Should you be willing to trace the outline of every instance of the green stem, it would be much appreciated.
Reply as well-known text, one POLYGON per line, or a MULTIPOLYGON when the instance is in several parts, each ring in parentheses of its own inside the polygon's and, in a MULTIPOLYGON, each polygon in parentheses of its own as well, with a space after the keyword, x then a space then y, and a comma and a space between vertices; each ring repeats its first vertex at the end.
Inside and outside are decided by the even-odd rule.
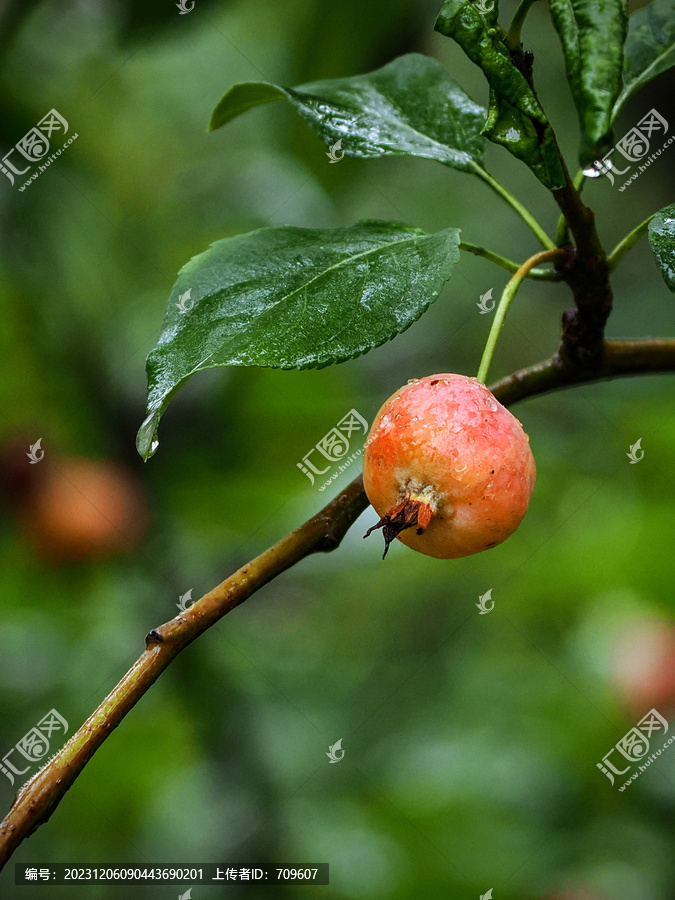
MULTIPOLYGON (((519 267, 518 263, 511 260, 483 247, 466 242, 462 242, 458 245, 460 250, 471 253, 477 256, 487 259, 492 262, 513 273, 517 271, 519 267)), ((528 272, 526 277, 536 280, 559 281, 560 277, 556 271, 551 269, 541 269, 533 268, 528 272)))
POLYGON ((555 248, 535 254, 523 263, 504 288, 486 344, 480 364, 477 376, 478 380, 485 385, 495 347, 510 304, 520 285, 531 269, 539 263, 554 259, 558 257, 567 255, 567 251, 555 248))
POLYGON ((618 265, 624 256, 647 230, 648 226, 654 215, 652 214, 637 226, 621 240, 610 254, 608 260, 610 271, 613 271, 618 265))
MULTIPOLYGON (((568 224, 566 218, 561 214, 557 224, 556 235, 556 246, 562 246, 570 243, 568 224)), ((580 195, 586 177, 580 168, 573 179, 573 185, 580 195)))
POLYGON ((555 245, 540 225, 523 205, 499 182, 484 169, 476 163, 471 162, 471 170, 497 193, 501 198, 507 202, 528 226, 543 246, 548 249, 555 249, 555 245))
POLYGON ((521 0, 521 1, 511 21, 505 40, 505 44, 509 50, 518 50, 521 45, 521 29, 527 15, 531 7, 536 0, 521 0))

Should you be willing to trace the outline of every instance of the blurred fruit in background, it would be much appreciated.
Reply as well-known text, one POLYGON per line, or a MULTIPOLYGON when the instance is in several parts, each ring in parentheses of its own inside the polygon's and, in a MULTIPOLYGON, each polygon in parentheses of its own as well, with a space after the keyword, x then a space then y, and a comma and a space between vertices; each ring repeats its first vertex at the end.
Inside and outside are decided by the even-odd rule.
POLYGON ((6 505, 14 514, 26 539, 41 557, 51 563, 72 563, 99 559, 130 551, 137 546, 147 527, 149 519, 148 507, 141 483, 127 467, 120 463, 107 460, 93 460, 82 457, 48 456, 32 467, 26 457, 27 441, 13 440, 0 455, 0 481, 6 505))
POLYGON ((675 630, 666 622, 658 618, 634 617, 616 633, 613 642, 613 650, 611 666, 611 677, 621 696, 635 714, 643 714, 651 708, 664 709, 675 706, 675 630))

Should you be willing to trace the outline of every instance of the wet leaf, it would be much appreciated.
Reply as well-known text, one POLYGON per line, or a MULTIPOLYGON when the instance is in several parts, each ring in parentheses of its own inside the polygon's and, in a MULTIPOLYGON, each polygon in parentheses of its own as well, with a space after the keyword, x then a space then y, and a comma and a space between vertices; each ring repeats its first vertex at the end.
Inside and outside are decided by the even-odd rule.
POLYGON ((631 15, 629 21, 628 34, 624 50, 623 77, 623 87, 614 107, 612 116, 614 120, 628 98, 654 78, 675 64, 675 9, 672 0, 654 0, 650 4, 631 15))
POLYGON ((490 106, 488 118, 483 132, 490 140, 503 146, 527 165, 547 188, 554 190, 564 186, 565 180, 556 145, 554 133, 528 81, 512 60, 509 52, 503 41, 503 33, 497 22, 498 6, 495 1, 492 11, 481 13, 473 0, 446 0, 435 24, 436 30, 456 41, 472 61, 481 68, 490 85, 490 106))
POLYGON ((491 141, 501 145, 527 165, 542 183, 552 191, 564 186, 564 176, 554 135, 551 128, 539 126, 530 118, 491 90, 489 113, 485 133, 491 141))
POLYGON ((222 97, 212 114, 208 130, 215 130, 255 106, 286 98, 329 147, 341 140, 341 149, 346 155, 364 158, 405 155, 433 159, 463 171, 471 171, 484 153, 485 141, 480 132, 488 112, 468 97, 438 62, 421 54, 408 54, 369 74, 314 82, 290 88, 263 83, 236 84, 222 97))
POLYGON ((358 356, 392 339, 415 322, 436 298, 459 257, 459 230, 450 227, 433 235, 400 223, 368 221, 341 229, 308 229, 289 226, 267 228, 218 241, 183 267, 172 290, 159 342, 147 359, 148 394, 147 415, 137 437, 137 449, 145 460, 155 451, 158 423, 173 394, 197 371, 220 366, 263 366, 279 368, 319 368, 358 356))
POLYGON ((577 110, 581 131, 581 141, 579 154, 581 167, 586 168, 612 148, 612 110, 620 91, 624 41, 627 33, 628 17, 626 0, 550 0, 551 15, 562 44, 568 80, 577 110))
POLYGON ((650 245, 655 255, 657 263, 665 282, 672 292, 675 292, 675 203, 660 210, 651 221, 648 227, 648 236, 650 245))

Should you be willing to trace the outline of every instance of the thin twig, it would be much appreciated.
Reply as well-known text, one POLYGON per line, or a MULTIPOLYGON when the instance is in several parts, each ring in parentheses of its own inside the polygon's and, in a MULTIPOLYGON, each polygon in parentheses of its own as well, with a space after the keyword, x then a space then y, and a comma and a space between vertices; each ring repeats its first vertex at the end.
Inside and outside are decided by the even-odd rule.
MULTIPOLYGON (((146 650, 92 715, 49 762, 19 790, 6 817, 0 825, 0 871, 22 841, 48 820, 65 794, 97 750, 178 654, 220 619, 281 573, 312 553, 336 549, 349 528, 368 505, 360 476, 318 513, 303 525, 240 569, 171 621, 150 632, 146 639, 146 650)), ((675 344, 674 340, 610 341, 605 343, 602 369, 593 375, 576 369, 558 357, 514 373, 490 387, 502 404, 509 405, 525 398, 576 384, 635 374, 675 371, 675 344)))
MULTIPOLYGON (((513 273, 517 272, 519 268, 519 264, 486 248, 466 242, 461 242, 458 249, 486 259, 513 273)), ((527 273, 526 277, 535 280, 558 281, 562 280, 560 274, 553 269, 546 269, 532 268, 527 273)))
POLYGON ((101 745, 178 654, 217 621, 282 572, 312 553, 336 549, 348 529, 369 504, 359 477, 315 516, 236 572, 175 618, 147 634, 145 651, 98 708, 47 765, 28 781, 18 792, 8 814, 0 826, 0 871, 16 847, 40 825, 47 821, 63 796, 101 745))
POLYGON ((655 374, 675 371, 675 339, 644 339, 640 340, 605 340, 602 369, 593 373, 574 368, 557 356, 509 375, 493 384, 490 389, 504 406, 509 406, 528 397, 583 384, 642 374, 655 374))

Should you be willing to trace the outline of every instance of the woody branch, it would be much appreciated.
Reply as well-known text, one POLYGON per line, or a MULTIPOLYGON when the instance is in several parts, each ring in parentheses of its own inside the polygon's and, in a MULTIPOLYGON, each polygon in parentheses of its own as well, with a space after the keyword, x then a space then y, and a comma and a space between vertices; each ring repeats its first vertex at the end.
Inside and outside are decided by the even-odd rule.
MULTIPOLYGON (((337 548, 349 528, 369 504, 359 477, 316 515, 219 584, 184 612, 146 635, 146 650, 96 710, 53 758, 19 790, 0 828, 0 871, 22 841, 46 822, 96 751, 179 653, 220 619, 281 573, 312 553, 329 552, 337 548)), ((564 361, 558 356, 512 374, 491 386, 492 393, 507 406, 525 398, 581 383, 639 374, 675 371, 675 339, 674 340, 604 341, 602 367, 591 373, 564 361)))

